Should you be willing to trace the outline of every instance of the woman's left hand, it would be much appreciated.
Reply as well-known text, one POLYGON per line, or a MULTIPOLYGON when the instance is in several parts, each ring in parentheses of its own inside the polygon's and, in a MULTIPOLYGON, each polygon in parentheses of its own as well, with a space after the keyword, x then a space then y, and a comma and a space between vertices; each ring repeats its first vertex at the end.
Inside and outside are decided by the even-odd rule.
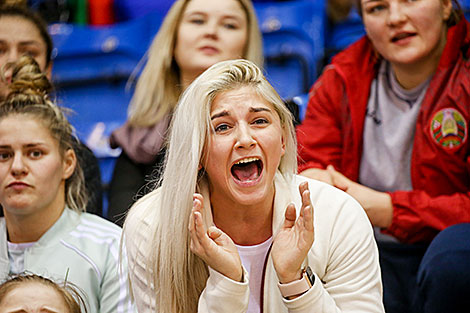
POLYGON ((280 283, 288 283, 301 278, 301 267, 304 260, 314 241, 313 206, 310 199, 310 195, 307 182, 303 182, 299 187, 302 200, 302 205, 299 216, 296 221, 296 213, 294 204, 289 204, 285 212, 285 218, 284 223, 281 229, 274 239, 271 253, 275 269, 279 279, 280 283))
POLYGON ((335 170, 333 166, 329 165, 327 169, 333 179, 333 185, 347 193, 357 200, 361 204, 373 225, 382 228, 387 228, 391 225, 393 216, 393 207, 390 195, 384 192, 380 192, 355 182, 351 180, 339 172, 335 170))

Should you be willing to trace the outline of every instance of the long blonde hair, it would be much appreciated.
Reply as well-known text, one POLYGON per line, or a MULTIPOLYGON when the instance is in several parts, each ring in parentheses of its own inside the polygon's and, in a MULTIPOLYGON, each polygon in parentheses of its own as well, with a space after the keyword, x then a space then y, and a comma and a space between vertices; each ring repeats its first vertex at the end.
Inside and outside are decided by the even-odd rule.
POLYGON ((192 199, 194 192, 199 191, 198 180, 207 178, 199 169, 205 145, 210 145, 209 136, 211 130, 210 111, 214 98, 222 92, 248 86, 252 88, 264 99, 271 104, 279 116, 286 142, 286 151, 279 164, 279 170, 289 181, 297 170, 296 153, 296 144, 292 116, 276 92, 267 81, 258 67, 252 62, 245 60, 231 60, 215 64, 198 77, 182 95, 174 113, 169 139, 169 147, 160 188, 152 192, 159 194, 159 199, 154 208, 157 213, 155 219, 150 223, 152 240, 148 257, 145 261, 148 272, 147 283, 154 286, 158 313, 171 313, 196 312, 199 297, 206 283, 208 272, 206 264, 198 257, 190 251, 188 225, 189 217, 192 207, 192 199))
MULTIPOLYGON (((190 0, 177 0, 172 6, 165 18, 146 55, 148 58, 145 66, 137 82, 136 88, 128 110, 128 117, 130 125, 140 127, 147 127, 155 124, 168 114, 173 111, 176 104, 181 93, 180 72, 179 68, 174 59, 174 51, 177 31, 184 11, 187 5, 190 0)), ((251 0, 238 0, 246 13, 248 24, 248 38, 243 57, 254 62, 259 66, 263 66, 262 40, 256 16, 251 0)))

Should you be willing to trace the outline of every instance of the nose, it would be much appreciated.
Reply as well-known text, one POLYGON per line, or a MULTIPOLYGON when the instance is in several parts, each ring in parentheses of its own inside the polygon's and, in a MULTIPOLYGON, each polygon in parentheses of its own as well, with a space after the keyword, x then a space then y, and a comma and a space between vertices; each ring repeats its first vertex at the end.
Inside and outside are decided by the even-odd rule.
POLYGON ((397 1, 392 1, 391 0, 389 9, 388 22, 389 26, 397 26, 403 23, 406 19, 406 12, 405 12, 401 2, 397 1))
POLYGON ((15 154, 13 157, 13 159, 11 167, 11 174, 16 177, 25 175, 27 172, 27 167, 23 159, 23 156, 19 154, 15 154))
POLYGON ((207 37, 213 38, 217 38, 218 36, 218 26, 216 21, 213 21, 211 20, 206 23, 204 31, 205 31, 204 35, 207 37))
POLYGON ((237 139, 236 148, 239 149, 248 149, 253 147, 256 145, 256 141, 254 138, 248 125, 244 124, 240 124, 238 128, 237 129, 237 139))
POLYGON ((3 83, 7 83, 7 84, 11 82, 13 67, 15 63, 13 62, 8 62, 2 65, 0 69, 0 76, 3 83))
POLYGON ((12 48, 8 50, 8 53, 6 58, 6 62, 2 65, 0 69, 1 71, 0 75, 3 82, 9 83, 11 79, 13 68, 19 57, 19 54, 17 49, 12 48))

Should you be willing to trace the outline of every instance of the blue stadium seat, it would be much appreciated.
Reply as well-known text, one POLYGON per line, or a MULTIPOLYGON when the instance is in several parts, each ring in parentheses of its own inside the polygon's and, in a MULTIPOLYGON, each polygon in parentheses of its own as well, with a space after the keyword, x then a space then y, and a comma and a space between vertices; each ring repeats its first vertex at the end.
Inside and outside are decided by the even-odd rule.
POLYGON ((470 20, 470 0, 460 0, 459 2, 463 10, 465 16, 467 20, 470 20))
POLYGON ((335 54, 345 49, 351 44, 359 39, 365 35, 364 25, 360 16, 355 8, 353 8, 350 13, 348 17, 343 21, 337 23, 333 25, 327 29, 327 33, 325 47, 325 56, 328 61, 328 63, 335 54))
POLYGON ((266 76, 273 86, 285 100, 299 94, 306 93, 318 75, 318 64, 323 59, 325 19, 325 1, 299 0, 295 1, 273 2, 255 2, 255 7, 263 37, 266 76))
POLYGON ((78 137, 89 146, 98 158, 101 166, 103 184, 107 184, 111 178, 114 159, 119 155, 120 151, 110 149, 108 142, 109 135, 116 128, 125 122, 128 104, 132 95, 132 90, 125 88, 128 79, 144 55, 154 35, 157 31, 162 18, 160 14, 155 13, 150 15, 124 23, 120 23, 104 27, 95 27, 66 24, 51 24, 49 28, 55 47, 53 54, 53 81, 57 90, 56 94, 58 103, 74 111, 69 118, 72 124, 76 128, 78 137))
POLYGON ((299 117, 301 123, 304 120, 307 108, 309 95, 308 93, 303 93, 305 94, 298 95, 292 98, 293 102, 296 103, 299 108, 299 117))
POLYGON ((166 12, 168 11, 175 0, 114 0, 113 7, 114 5, 114 11, 117 21, 125 21, 133 19, 142 17, 150 13, 154 12, 158 12, 161 16, 165 16, 166 12))

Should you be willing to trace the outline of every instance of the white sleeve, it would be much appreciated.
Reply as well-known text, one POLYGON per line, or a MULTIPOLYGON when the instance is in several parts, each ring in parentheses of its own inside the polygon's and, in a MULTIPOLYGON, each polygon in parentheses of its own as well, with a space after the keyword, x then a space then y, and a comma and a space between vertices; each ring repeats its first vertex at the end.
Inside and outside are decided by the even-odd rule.
POLYGON ((156 311, 155 300, 156 302, 156 295, 154 289, 153 284, 148 283, 147 278, 151 269, 146 269, 146 261, 150 250, 148 236, 150 231, 146 223, 135 215, 129 215, 124 228, 124 240, 127 252, 129 284, 130 284, 133 297, 139 313, 152 313, 156 311))
POLYGON ((289 312, 303 313, 324 312, 345 312, 352 313, 377 312, 383 313, 381 273, 378 258, 378 252, 371 225, 362 207, 352 198, 348 196, 341 203, 341 207, 334 216, 330 216, 333 222, 325 229, 316 226, 318 231, 328 231, 328 235, 323 237, 327 246, 327 260, 326 271, 322 275, 321 279, 315 274, 315 284, 307 293, 293 300, 283 300, 289 312))
POLYGON ((205 288, 201 294, 198 305, 198 313, 214 312, 221 313, 227 312, 228 313, 244 313, 248 310, 249 292, 249 285, 248 281, 249 279, 247 271, 244 268, 244 282, 237 282, 230 279, 209 267, 209 277, 205 288))

